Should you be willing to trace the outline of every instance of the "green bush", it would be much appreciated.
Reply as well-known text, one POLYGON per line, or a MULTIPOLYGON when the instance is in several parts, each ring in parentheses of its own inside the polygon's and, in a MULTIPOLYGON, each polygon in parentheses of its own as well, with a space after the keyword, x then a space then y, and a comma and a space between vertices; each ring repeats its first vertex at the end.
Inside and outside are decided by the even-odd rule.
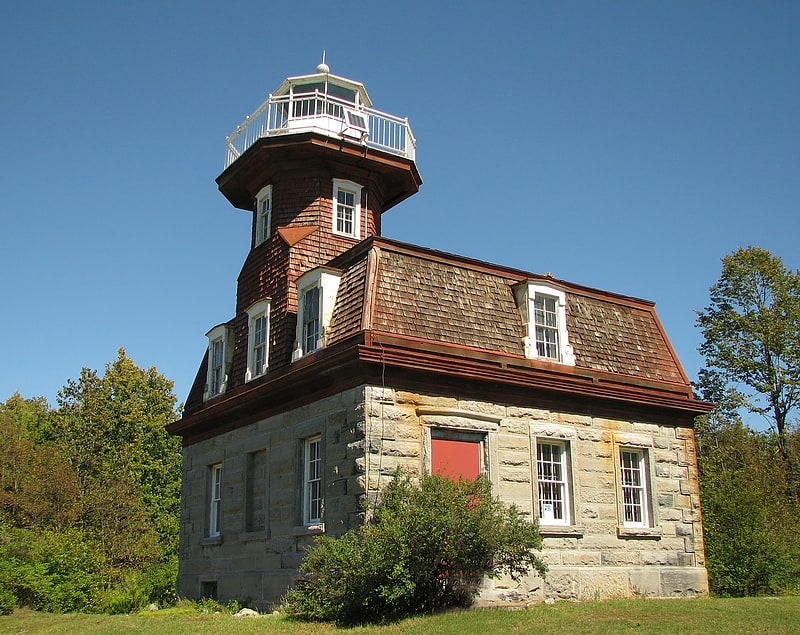
POLYGON ((439 476, 425 476, 416 483, 406 475, 397 475, 383 493, 382 498, 372 511, 371 520, 357 530, 351 530, 340 538, 320 537, 309 551, 300 569, 303 575, 284 599, 283 611, 291 618, 318 621, 334 621, 341 624, 379 622, 471 603, 484 576, 496 577, 506 573, 516 580, 532 569, 544 575, 546 568, 534 552, 542 547, 537 524, 523 519, 514 507, 507 507, 493 497, 487 479, 452 481, 439 476))
POLYGON ((16 596, 11 589, 4 587, 0 587, 0 615, 10 615, 17 604, 17 600, 16 596))
POLYGON ((0 544, 0 587, 10 590, 16 598, 17 605, 50 612, 97 611, 100 596, 106 580, 105 559, 99 550, 84 542, 78 532, 70 531, 60 532, 11 529, 0 544))

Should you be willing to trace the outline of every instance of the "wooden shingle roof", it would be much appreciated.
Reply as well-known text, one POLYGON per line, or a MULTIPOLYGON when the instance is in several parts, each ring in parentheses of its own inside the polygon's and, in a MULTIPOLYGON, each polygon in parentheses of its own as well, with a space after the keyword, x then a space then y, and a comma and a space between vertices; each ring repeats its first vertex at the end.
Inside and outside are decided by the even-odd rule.
POLYGON ((370 240, 369 249, 358 249, 333 261, 344 271, 328 337, 329 344, 346 339, 362 329, 524 359, 523 337, 526 333, 521 314, 514 297, 513 286, 529 279, 565 291, 567 327, 576 360, 575 367, 648 380, 688 385, 688 381, 658 319, 652 302, 595 290, 559 280, 383 239, 370 240))

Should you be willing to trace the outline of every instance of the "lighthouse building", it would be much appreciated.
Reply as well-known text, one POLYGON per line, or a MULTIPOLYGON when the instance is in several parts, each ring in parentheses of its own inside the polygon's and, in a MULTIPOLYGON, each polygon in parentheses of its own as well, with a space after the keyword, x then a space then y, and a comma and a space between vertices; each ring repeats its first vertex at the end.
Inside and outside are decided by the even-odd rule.
POLYGON ((238 280, 235 310, 207 332, 207 347, 180 419, 168 428, 184 440, 179 595, 237 601, 264 609, 275 605, 297 577, 297 568, 315 535, 339 536, 363 521, 363 502, 374 498, 397 470, 469 477, 486 474, 498 496, 540 524, 547 578, 487 580, 478 601, 487 604, 528 602, 546 598, 589 599, 634 596, 658 597, 707 594, 693 418, 710 407, 697 399, 651 303, 560 279, 394 241, 381 236, 381 215, 417 191, 422 183, 415 161, 416 144, 408 120, 375 110, 363 84, 333 74, 323 62, 313 74, 287 78, 226 140, 226 164, 216 184, 232 206, 252 216, 250 240, 238 280))

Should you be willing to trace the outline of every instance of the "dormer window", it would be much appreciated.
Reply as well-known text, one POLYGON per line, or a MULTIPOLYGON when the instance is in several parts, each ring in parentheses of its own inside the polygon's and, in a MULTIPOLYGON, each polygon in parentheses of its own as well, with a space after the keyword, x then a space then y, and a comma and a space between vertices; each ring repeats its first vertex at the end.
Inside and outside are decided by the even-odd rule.
POLYGON ((517 302, 522 314, 526 330, 523 340, 526 358, 549 360, 570 365, 576 364, 573 349, 569 344, 566 323, 566 297, 563 290, 529 281, 519 285, 514 289, 517 302))
POLYGON ((333 234, 358 239, 360 238, 361 200, 362 186, 350 181, 333 179, 333 215, 332 230, 333 234))
POLYGON ((292 357, 294 361, 325 346, 326 338, 326 332, 329 326, 338 289, 341 273, 337 270, 319 267, 308 272, 297 279, 298 307, 298 313, 295 348, 292 357))
POLYGON ((269 347, 268 343, 269 335, 269 312, 270 306, 269 301, 265 300, 254 304, 248 311, 248 357, 245 381, 249 381, 265 374, 267 370, 269 347))
POLYGON ((206 385, 204 396, 206 400, 224 392, 228 384, 228 375, 232 353, 232 329, 226 325, 219 325, 207 333, 209 343, 208 348, 208 367, 206 385))
POLYGON ((268 185, 259 192, 256 198, 256 229, 255 246, 259 245, 264 242, 269 238, 271 230, 272 196, 272 186, 268 185))

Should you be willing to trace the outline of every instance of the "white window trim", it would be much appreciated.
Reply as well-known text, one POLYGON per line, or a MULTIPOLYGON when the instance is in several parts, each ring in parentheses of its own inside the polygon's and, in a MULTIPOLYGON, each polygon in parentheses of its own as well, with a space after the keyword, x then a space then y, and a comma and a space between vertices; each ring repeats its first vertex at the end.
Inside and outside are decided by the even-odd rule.
POLYGON ((572 486, 572 476, 570 462, 570 446, 569 441, 540 438, 536 438, 536 489, 537 513, 539 517, 540 524, 550 526, 569 526, 573 524, 572 486), (559 519, 546 515, 542 507, 542 487, 544 482, 539 473, 540 461, 540 449, 543 446, 559 447, 560 451, 560 461, 561 481, 550 480, 546 482, 560 484, 561 494, 561 504, 563 512, 563 518, 559 519))
POLYGON ((247 368, 244 381, 248 382, 258 377, 262 376, 267 373, 269 359, 270 339, 270 302, 266 299, 253 305, 247 310, 248 320, 248 337, 247 360, 247 368), (260 317, 264 317, 266 321, 265 329, 264 358, 263 364, 260 368, 256 368, 255 349, 256 343, 255 338, 256 334, 255 323, 260 317))
POLYGON ((341 277, 341 272, 334 269, 319 267, 307 272, 298 278, 296 283, 298 303, 296 333, 295 344, 292 356, 292 361, 296 361, 305 355, 324 348, 327 340, 327 333, 330 323, 341 277), (306 292, 317 286, 320 290, 320 328, 316 347, 312 350, 305 350, 304 325, 305 302, 306 292))
POLYGON ((221 530, 221 505, 222 483, 222 464, 218 463, 210 466, 209 475, 210 473, 209 504, 209 537, 216 537, 220 536, 221 530))
POLYGON ((649 472, 650 457, 647 449, 623 445, 618 445, 617 450, 617 473, 619 481, 619 504, 621 527, 639 529, 652 527, 653 512, 652 511, 653 499, 651 485, 651 476, 649 472), (637 463, 635 467, 640 477, 640 482, 639 486, 626 485, 623 469, 623 452, 637 457, 637 463), (641 507, 641 520, 627 520, 625 512, 626 502, 626 489, 632 489, 639 500, 637 504, 641 507))
POLYGON ((322 442, 321 435, 305 439, 303 446, 303 468, 302 521, 304 527, 321 526, 324 505, 323 486, 323 473, 322 442), (316 455, 313 459, 311 452, 316 445, 316 455), (318 488, 316 495, 313 489, 315 483, 318 488), (313 509, 315 500, 317 504, 317 510, 313 509), (312 471, 314 464, 316 464, 316 470, 312 471))
POLYGON ((569 342, 566 320, 566 295, 564 291, 551 286, 529 281, 516 287, 515 292, 517 303, 520 308, 526 328, 526 334, 523 341, 525 356, 530 359, 538 359, 575 366, 575 358, 574 351, 569 342), (534 305, 537 294, 557 298, 558 342, 559 355, 557 359, 538 354, 536 339, 535 307, 534 305))
POLYGON ((341 179, 333 179, 332 212, 332 233, 335 235, 359 240, 361 231, 362 213, 361 199, 363 187, 355 182, 341 179), (354 195, 353 227, 353 231, 349 233, 337 229, 338 203, 338 194, 340 190, 350 193, 354 195))
POLYGON ((228 326, 224 324, 213 328, 206 335, 208 339, 207 366, 207 376, 203 399, 206 400, 225 392, 227 388, 233 348, 232 343, 232 329, 228 326), (214 369, 213 364, 213 354, 214 346, 216 342, 220 342, 223 348, 222 377, 219 385, 216 391, 213 390, 213 373, 214 369))
POLYGON ((272 215, 272 185, 268 185, 259 191, 256 197, 256 218, 255 247, 268 240, 271 233, 272 215), (263 208, 265 201, 267 205, 266 209, 263 208))

